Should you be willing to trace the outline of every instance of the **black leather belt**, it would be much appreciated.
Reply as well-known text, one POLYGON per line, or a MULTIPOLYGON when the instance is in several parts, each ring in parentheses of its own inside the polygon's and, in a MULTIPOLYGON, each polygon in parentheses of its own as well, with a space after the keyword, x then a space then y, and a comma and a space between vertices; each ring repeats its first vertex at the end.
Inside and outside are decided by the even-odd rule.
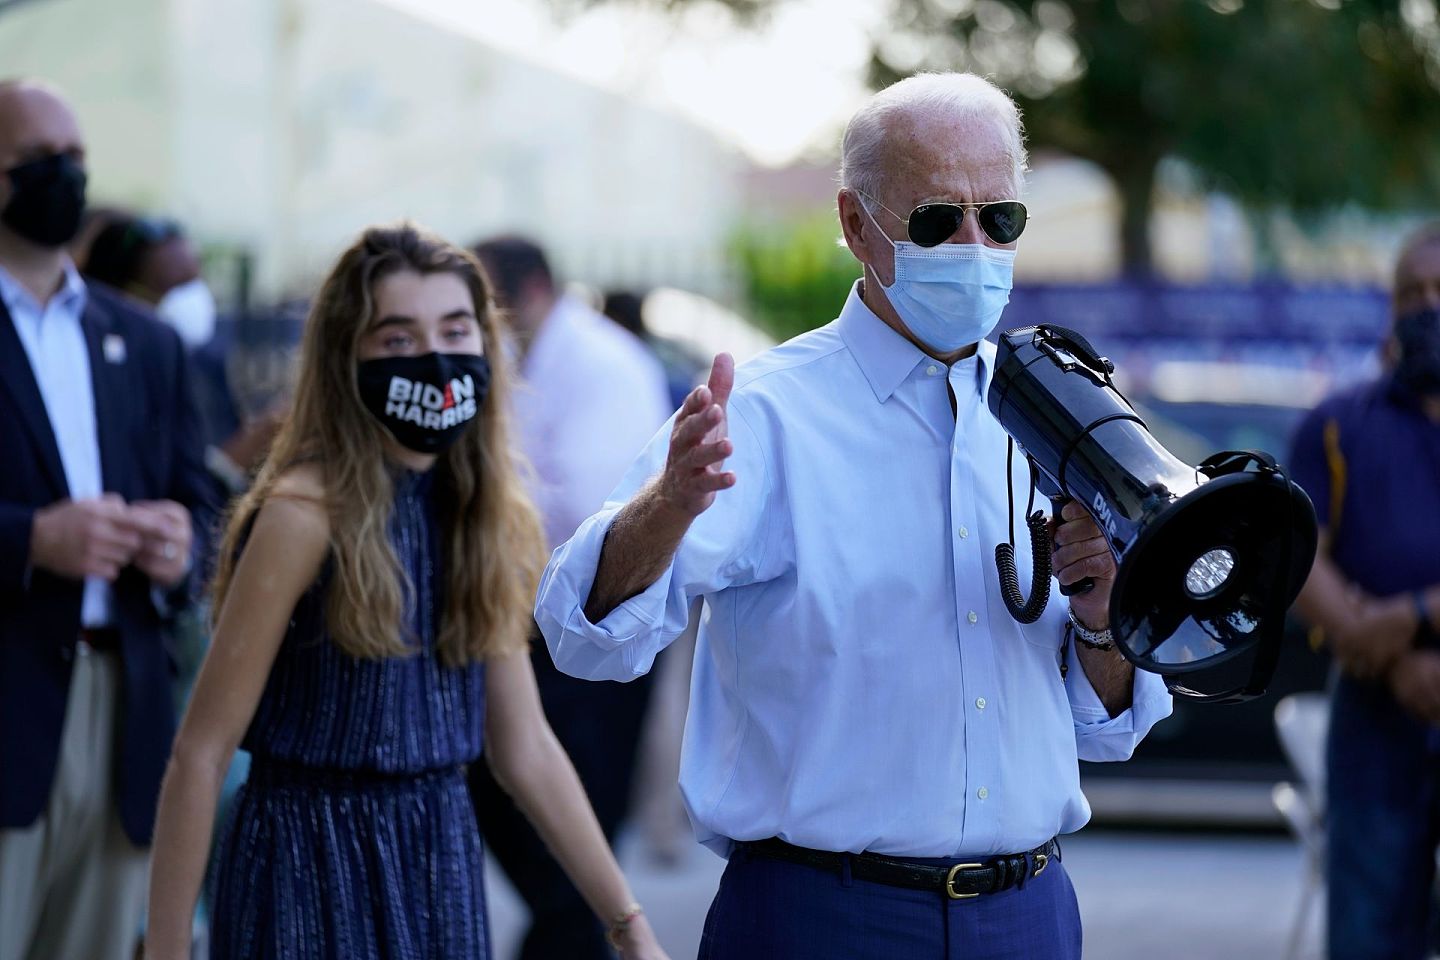
POLYGON ((1040 875, 1051 862, 1060 860, 1060 846, 1054 838, 1029 852, 993 858, 984 862, 959 862, 948 865, 933 865, 868 853, 845 854, 794 846, 776 837, 764 840, 745 842, 738 845, 752 855, 799 863, 838 873, 843 872, 847 858, 851 876, 860 879, 900 887, 941 892, 951 899, 967 899, 1012 888, 1026 878, 1040 875))

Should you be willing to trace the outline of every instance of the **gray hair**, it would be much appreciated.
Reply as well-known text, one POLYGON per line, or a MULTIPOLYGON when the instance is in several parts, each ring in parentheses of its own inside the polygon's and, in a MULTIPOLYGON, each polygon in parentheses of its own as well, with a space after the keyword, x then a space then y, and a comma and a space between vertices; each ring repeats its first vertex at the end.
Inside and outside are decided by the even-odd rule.
POLYGON ((878 198, 885 172, 886 144, 891 122, 898 117, 941 117, 965 120, 988 118, 998 122, 1007 142, 1007 155, 1013 166, 1015 187, 1018 193, 1028 162, 1019 108, 1005 92, 985 78, 969 73, 950 72, 946 73, 922 73, 903 79, 875 94, 852 116, 845 129, 841 146, 840 187, 878 198))

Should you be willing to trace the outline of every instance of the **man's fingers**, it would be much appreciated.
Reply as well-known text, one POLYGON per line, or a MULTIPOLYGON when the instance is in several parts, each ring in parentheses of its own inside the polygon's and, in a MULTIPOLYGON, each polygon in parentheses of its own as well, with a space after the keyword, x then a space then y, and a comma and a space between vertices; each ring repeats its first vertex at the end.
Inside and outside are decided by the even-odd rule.
POLYGON ((698 446, 687 452, 677 465, 683 473, 704 469, 714 463, 721 462, 733 453, 733 444, 727 439, 723 438, 714 442, 698 446))
POLYGON ((709 405, 710 399, 710 392, 707 386, 702 385, 694 388, 686 397, 680 408, 677 422, 709 405))
POLYGON ((1053 565, 1057 568, 1062 568, 1085 558, 1095 556, 1102 556, 1109 553, 1109 548, 1105 540, 1097 536, 1092 538, 1068 544, 1057 548, 1053 555, 1053 565))
POLYGON ((732 472, 709 473, 705 472, 697 476, 696 485, 699 490, 707 493, 720 491, 734 486, 736 479, 736 474, 732 472))
POLYGON ((1074 520, 1068 520, 1055 526, 1053 536, 1057 545, 1062 545, 1092 539, 1100 536, 1100 528, 1088 514, 1074 520))
POLYGON ((1092 555, 1063 566, 1056 573, 1057 578, 1062 584, 1067 585, 1086 578, 1095 578, 1108 579, 1114 575, 1114 566, 1105 555, 1092 555))
POLYGON ((678 424, 671 445, 683 450, 688 449, 703 438, 723 420, 723 414, 720 408, 712 404, 705 409, 685 418, 678 424))
POLYGON ((715 356, 707 385, 715 403, 722 407, 727 404, 734 382, 734 359, 729 353, 720 353, 715 356))

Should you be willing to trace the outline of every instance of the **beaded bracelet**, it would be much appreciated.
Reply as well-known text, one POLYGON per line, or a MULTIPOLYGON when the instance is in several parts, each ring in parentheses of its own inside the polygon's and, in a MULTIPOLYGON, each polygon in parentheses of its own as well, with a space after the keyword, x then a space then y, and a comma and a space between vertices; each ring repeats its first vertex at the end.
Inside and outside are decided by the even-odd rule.
POLYGON ((606 938, 611 947, 618 951, 620 947, 619 939, 627 931, 630 924, 637 918, 643 914, 643 907, 637 902, 633 902, 626 907, 624 911, 612 920, 606 934, 606 938))

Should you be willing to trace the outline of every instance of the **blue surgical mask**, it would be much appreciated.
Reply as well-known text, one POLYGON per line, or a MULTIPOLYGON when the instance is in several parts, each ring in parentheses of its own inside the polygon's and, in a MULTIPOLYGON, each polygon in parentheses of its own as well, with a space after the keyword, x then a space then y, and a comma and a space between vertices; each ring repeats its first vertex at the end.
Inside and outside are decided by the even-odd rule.
MULTIPOLYGON (((894 282, 884 289, 887 298, 913 335, 938 353, 951 353, 984 339, 997 326, 1012 289, 1015 249, 1001 249, 979 244, 943 243, 927 249, 909 241, 894 241, 880 231, 894 249, 894 282)), ((865 210, 877 230, 881 229, 866 206, 865 210)))

